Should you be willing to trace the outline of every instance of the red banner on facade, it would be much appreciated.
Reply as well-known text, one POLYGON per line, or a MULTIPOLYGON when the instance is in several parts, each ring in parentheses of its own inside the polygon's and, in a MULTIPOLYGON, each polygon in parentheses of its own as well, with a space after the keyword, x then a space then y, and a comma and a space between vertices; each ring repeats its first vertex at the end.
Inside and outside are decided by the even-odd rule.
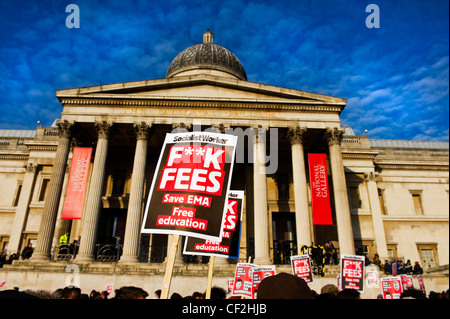
POLYGON ((328 180, 326 160, 326 154, 318 154, 308 153, 310 182, 311 187, 312 207, 313 223, 316 225, 331 225, 333 224, 330 204, 328 180))
POLYGON ((92 147, 75 147, 73 151, 72 164, 69 175, 69 179, 61 219, 81 219, 88 177, 89 173, 89 169, 92 151, 92 147))

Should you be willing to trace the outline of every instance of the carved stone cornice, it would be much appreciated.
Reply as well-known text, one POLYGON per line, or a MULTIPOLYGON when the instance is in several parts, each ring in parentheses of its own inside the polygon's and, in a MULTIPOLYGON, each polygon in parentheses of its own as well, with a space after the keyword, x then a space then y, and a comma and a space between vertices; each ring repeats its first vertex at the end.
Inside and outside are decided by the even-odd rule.
POLYGON ((303 139, 305 134, 307 130, 306 128, 294 127, 296 128, 289 128, 285 137, 289 139, 292 145, 297 144, 303 144, 303 139))
POLYGON ((186 124, 182 122, 180 123, 176 123, 172 124, 172 133, 175 133, 188 132, 191 127, 191 125, 190 124, 186 124))
POLYGON ((342 138, 344 133, 344 130, 336 127, 332 129, 327 129, 325 132, 324 137, 327 141, 330 146, 333 145, 341 145, 342 138))
POLYGON ((29 157, 29 155, 10 154, 0 154, 0 160, 27 160, 29 157))
POLYGON ((379 173, 377 172, 364 172, 364 175, 365 181, 374 181, 379 177, 379 173))
POLYGON ((58 130, 59 137, 71 138, 72 129, 74 124, 74 122, 70 122, 66 120, 57 120, 56 123, 58 130))
POLYGON ((226 134, 226 130, 229 129, 229 125, 225 125, 222 123, 218 124, 212 124, 211 127, 212 128, 220 133, 224 134, 225 132, 226 134))
POLYGON ((39 164, 37 163, 29 162, 25 167, 27 172, 31 173, 35 173, 38 169, 39 168, 39 164))
POLYGON ((255 143, 265 143, 266 139, 266 132, 267 132, 269 128, 262 125, 255 125, 251 126, 251 134, 255 143))
POLYGON ((318 112, 321 113, 340 113, 344 105, 331 105, 315 101, 304 100, 299 103, 292 102, 280 103, 273 102, 269 103, 257 101, 253 102, 231 101, 199 101, 190 99, 186 100, 177 99, 171 100, 160 100, 148 98, 146 99, 138 99, 134 96, 129 96, 129 100, 124 96, 112 98, 64 98, 60 100, 63 105, 81 105, 79 106, 89 105, 93 106, 97 105, 101 106, 132 107, 152 107, 159 108, 172 107, 207 108, 230 109, 251 110, 284 111, 318 112))
POLYGON ((114 124, 109 122, 103 121, 101 122, 95 122, 94 125, 96 129, 98 136, 99 139, 109 139, 111 136, 113 132, 113 128, 114 124))
POLYGON ((143 122, 139 123, 134 123, 133 126, 134 129, 136 134, 136 138, 139 140, 140 139, 148 139, 151 133, 152 124, 151 123, 147 124, 146 122, 143 122))

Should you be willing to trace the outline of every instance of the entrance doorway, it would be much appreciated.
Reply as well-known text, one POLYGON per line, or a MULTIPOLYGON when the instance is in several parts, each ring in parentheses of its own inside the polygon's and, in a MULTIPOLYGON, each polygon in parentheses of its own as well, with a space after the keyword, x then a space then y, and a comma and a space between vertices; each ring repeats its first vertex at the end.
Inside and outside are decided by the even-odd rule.
POLYGON ((290 257, 297 254, 297 244, 295 222, 295 213, 283 213, 277 212, 272 214, 273 243, 273 252, 274 264, 290 264, 290 257))
POLYGON ((101 215, 97 243, 100 244, 118 245, 123 245, 125 230, 127 211, 126 209, 103 209, 101 215))

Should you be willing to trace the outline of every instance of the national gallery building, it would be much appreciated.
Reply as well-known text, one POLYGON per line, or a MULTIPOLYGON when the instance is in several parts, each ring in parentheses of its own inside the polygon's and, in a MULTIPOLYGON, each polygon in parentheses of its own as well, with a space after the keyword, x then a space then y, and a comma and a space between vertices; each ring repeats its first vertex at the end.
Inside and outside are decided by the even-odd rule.
MULTIPOLYGON (((379 140, 355 135, 351 127, 341 126, 340 115, 346 105, 346 99, 247 81, 245 70, 236 56, 223 47, 214 43, 210 30, 203 34, 203 42, 189 47, 177 55, 170 65, 165 78, 60 90, 55 93, 62 106, 61 117, 50 127, 38 127, 34 130, 0 130, 0 248, 3 255, 20 254, 30 243, 34 249, 31 259, 20 258, 0 268, 0 281, 6 281, 6 287, 57 289, 75 281, 86 293, 91 289, 104 290, 104 285, 113 284, 115 288, 126 285, 140 286, 151 294, 161 286, 170 235, 141 233, 142 221, 151 183, 166 133, 183 131, 208 130, 237 135, 238 142, 230 189, 245 191, 240 247, 240 261, 250 260, 259 265, 275 264, 280 271, 290 272, 289 256, 300 254, 301 245, 333 244, 337 254, 366 254, 371 261, 376 253, 382 261, 394 259, 418 261, 424 270, 425 283, 439 291, 448 289, 449 240, 449 143, 396 140, 379 140), (61 219, 75 147, 92 147, 92 152, 81 219, 61 219), (314 224, 309 154, 325 154, 332 224, 314 224), (60 243, 60 236, 69 233, 68 244, 60 243)), ((180 247, 174 272, 173 290, 189 294, 195 290, 204 292, 208 258, 183 255, 180 247)), ((233 276, 236 262, 217 257, 214 284, 226 286, 226 279, 233 276)), ((336 283, 337 266, 330 265, 326 276, 317 280, 317 292, 325 282, 336 283)))

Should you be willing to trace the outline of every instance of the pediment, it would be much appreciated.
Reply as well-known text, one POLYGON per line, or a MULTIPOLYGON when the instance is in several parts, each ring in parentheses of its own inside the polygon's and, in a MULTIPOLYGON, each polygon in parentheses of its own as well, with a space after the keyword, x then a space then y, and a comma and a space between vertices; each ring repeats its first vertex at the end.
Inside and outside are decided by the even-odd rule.
POLYGON ((60 100, 70 98, 114 99, 147 100, 145 99, 156 100, 162 99, 166 101, 171 100, 221 101, 263 103, 277 103, 316 105, 328 105, 344 107, 346 103, 346 99, 313 93, 257 83, 204 74, 185 76, 142 81, 120 83, 61 90, 57 91, 56 95, 60 100))

